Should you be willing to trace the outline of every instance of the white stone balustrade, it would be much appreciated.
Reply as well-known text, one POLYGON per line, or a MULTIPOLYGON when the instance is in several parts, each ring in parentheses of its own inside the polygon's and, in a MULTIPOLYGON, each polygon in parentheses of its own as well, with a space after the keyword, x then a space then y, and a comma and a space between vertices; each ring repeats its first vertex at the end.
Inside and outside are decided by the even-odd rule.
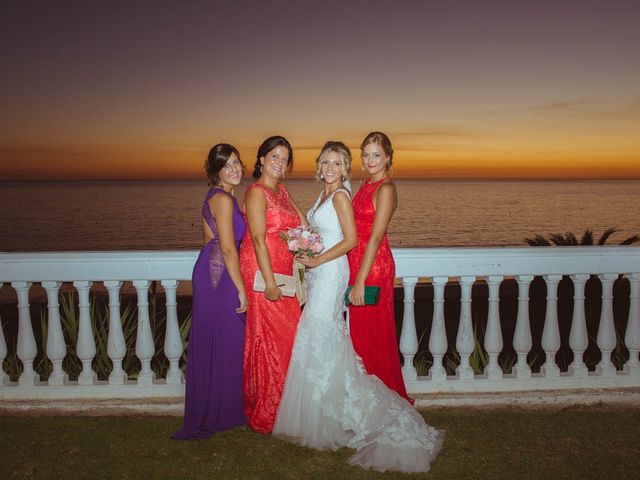
POLYGON ((176 294, 178 282, 174 280, 162 280, 161 283, 165 290, 166 296, 166 305, 167 315, 164 346, 164 352, 170 364, 166 379, 167 384, 181 384, 183 377, 182 373, 179 368, 179 361, 183 351, 183 347, 178 322, 176 294))
POLYGON ((588 336, 586 324, 585 307, 585 288, 586 282, 589 278, 589 275, 583 274, 571 275, 574 287, 574 304, 572 321, 569 339, 569 345, 574 354, 574 358, 568 370, 570 374, 576 377, 586 377, 588 374, 587 366, 585 365, 583 356, 588 346, 588 336))
POLYGON ((78 357, 82 363, 82 370, 78 378, 78 385, 93 385, 97 380, 96 375, 92 367, 92 362, 96 352, 96 348, 90 315, 89 290, 91 286, 92 282, 84 281, 74 281, 73 284, 78 293, 79 321, 78 338, 76 350, 78 357))
POLYGON ((487 281, 489 290, 487 327, 485 335, 484 347, 488 355, 488 363, 486 371, 487 377, 492 380, 500 378, 503 373, 498 363, 498 358, 503 347, 503 343, 499 312, 499 291, 500 285, 504 277, 502 276, 488 276, 487 281))
MULTIPOLYGON (((640 387, 640 249, 636 247, 526 247, 513 248, 394 249, 397 276, 403 280, 404 306, 399 348, 404 360, 403 373, 409 393, 449 392, 494 392, 640 387), (423 324, 430 319, 416 318, 415 302, 416 286, 429 282, 433 288, 433 313, 430 330, 424 334, 433 362, 425 377, 419 375, 412 363, 418 352, 417 324, 423 324), (536 277, 542 277, 547 287, 546 309, 540 342, 545 358, 539 372, 532 372, 528 362, 533 343, 529 312, 531 284, 536 277), (594 371, 588 371, 583 357, 589 345, 585 312, 585 287, 588 280, 602 284, 602 303, 596 341, 602 356, 594 371), (488 313, 483 346, 489 360, 483 372, 474 372, 469 360, 475 349, 483 347, 475 341, 472 314, 474 300, 471 295, 474 285, 486 283, 488 289, 488 313), (568 344, 574 358, 565 373, 554 359, 562 344, 560 322, 558 312, 558 286, 563 277, 569 277, 574 285, 573 307, 568 344), (613 314, 614 283, 621 277, 628 279, 630 287, 627 329, 616 336, 613 314), (445 295, 446 285, 460 284, 460 314, 458 319, 447 318, 447 322, 457 337, 448 345, 445 308, 451 297, 445 295), (500 314, 501 284, 514 278, 518 288, 517 311, 509 315, 500 314), (516 353, 517 359, 510 371, 503 372, 498 360, 505 343, 516 353), (618 342, 624 342, 631 356, 621 370, 611 360, 618 342), (460 356, 460 365, 443 364, 448 349, 455 349, 460 356), (514 333, 513 338, 503 338, 502 331, 507 325, 514 333)), ((10 285, 17 294, 16 324, 11 327, 17 338, 0 329, 0 361, 5 359, 9 351, 16 351, 23 368, 17 382, 10 382, 6 372, 0 367, 0 399, 129 398, 180 396, 184 394, 184 378, 178 364, 183 351, 178 323, 176 292, 180 281, 189 281, 198 252, 156 252, 87 252, 10 254, 0 252, 0 287, 10 285), (113 367, 108 380, 97 379, 91 364, 97 351, 90 315, 91 284, 106 286, 109 299, 109 323, 107 353, 113 367), (77 381, 70 381, 62 363, 67 352, 60 318, 58 297, 62 282, 71 283, 78 294, 79 328, 75 349, 83 365, 77 381), (126 352, 119 298, 124 282, 133 282, 137 299, 138 318, 135 353, 142 364, 136 380, 128 379, 122 365, 126 352), (54 368, 46 381, 41 381, 34 367, 39 340, 35 337, 30 313, 29 292, 33 283, 41 283, 47 294, 47 322, 46 355, 54 368), (149 284, 155 281, 161 284, 165 293, 167 318, 165 332, 152 332, 148 296, 149 284), (165 378, 156 378, 151 366, 156 344, 153 334, 161 335, 169 367, 165 378)))
POLYGON ((109 298, 109 326, 107 344, 107 353, 112 363, 112 370, 109 377, 109 383, 113 385, 125 385, 128 376, 121 365, 126 354, 126 345, 121 320, 119 294, 123 282, 111 280, 103 282, 107 289, 109 298))
POLYGON ((473 379, 474 372, 470 364, 470 357, 474 350, 474 334, 471 313, 471 292, 475 277, 467 276, 460 277, 461 295, 461 309, 456 340, 456 346, 460 356, 460 364, 457 370, 458 379, 467 380, 473 379))
POLYGON ((49 385, 62 385, 66 383, 68 379, 67 375, 63 370, 62 363, 66 355, 66 348, 60 316, 59 305, 59 290, 62 284, 61 282, 46 281, 41 284, 46 290, 48 302, 48 335, 46 347, 47 356, 52 364, 52 372, 49 376, 48 381, 49 385))
POLYGON ((529 317, 529 289, 534 277, 531 275, 519 275, 517 278, 519 292, 518 297, 518 307, 515 332, 514 334, 513 345, 517 355, 517 363, 514 367, 514 372, 515 376, 523 379, 531 376, 531 370, 528 364, 527 359, 528 354, 532 347, 532 341, 529 317))
POLYGON ((418 341, 416 329, 414 310, 414 294, 418 278, 414 277, 403 278, 404 300, 404 307, 403 320, 399 346, 404 358, 404 362, 402 370, 404 378, 408 381, 417 381, 417 372, 413 364, 413 360, 418 350, 418 341))
POLYGON ((35 340, 29 306, 28 293, 31 286, 30 282, 17 281, 11 284, 16 291, 18 298, 18 310, 19 318, 17 346, 17 355, 23 365, 23 371, 19 379, 19 385, 24 386, 35 385, 40 379, 39 375, 34 371, 33 364, 35 358, 37 354, 37 346, 35 340))
POLYGON ((560 334, 558 322, 557 307, 557 296, 558 284, 563 277, 560 275, 546 275, 544 277, 547 287, 547 301, 544 326, 541 343, 546 355, 546 360, 541 371, 546 377, 560 376, 560 370, 555 361, 555 355, 560 348, 560 334))
POLYGON ((446 378, 446 371, 443 365, 443 358, 447 350, 447 340, 444 320, 444 293, 446 285, 448 281, 448 277, 439 276, 432 279, 434 292, 434 305, 432 327, 429 338, 429 350, 433 357, 433 366, 430 372, 431 378, 435 381, 443 382, 446 378))
POLYGON ((138 302, 138 314, 137 331, 135 352, 141 363, 141 369, 138 375, 138 384, 143 385, 152 385, 155 375, 151 368, 151 360, 155 352, 155 347, 150 322, 148 296, 148 290, 151 283, 147 280, 137 280, 132 283, 136 290, 138 302))

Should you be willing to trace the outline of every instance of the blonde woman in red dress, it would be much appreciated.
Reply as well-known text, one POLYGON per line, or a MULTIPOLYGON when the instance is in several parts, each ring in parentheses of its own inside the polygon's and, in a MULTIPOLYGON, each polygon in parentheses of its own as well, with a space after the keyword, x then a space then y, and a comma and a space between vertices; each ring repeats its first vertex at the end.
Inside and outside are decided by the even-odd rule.
POLYGON ((297 297, 284 297, 274 278, 274 273, 292 275, 293 255, 289 252, 286 242, 278 236, 281 231, 301 224, 308 225, 305 217, 289 196, 288 192, 281 182, 286 172, 293 164, 293 152, 289 143, 284 137, 274 136, 265 140, 259 148, 253 176, 258 180, 246 190, 244 203, 248 228, 240 248, 240 265, 248 299, 244 359, 244 411, 249 426, 257 432, 266 433, 271 431, 278 410, 297 326, 301 311, 297 297), (266 284, 265 292, 253 291, 255 274, 260 269, 266 284))
POLYGON ((406 391, 402 375, 396 334, 393 296, 394 292, 395 265, 386 235, 387 229, 397 205, 397 190, 389 175, 393 156, 393 149, 389 138, 382 132, 370 132, 360 145, 363 167, 368 175, 352 202, 355 216, 358 243, 348 254, 350 273, 349 284, 354 286, 349 294, 351 305, 349 310, 351 338, 356 352, 361 358, 368 373, 375 375, 398 394, 413 403, 406 391), (364 305, 364 286, 380 286, 380 296, 377 305, 364 305))

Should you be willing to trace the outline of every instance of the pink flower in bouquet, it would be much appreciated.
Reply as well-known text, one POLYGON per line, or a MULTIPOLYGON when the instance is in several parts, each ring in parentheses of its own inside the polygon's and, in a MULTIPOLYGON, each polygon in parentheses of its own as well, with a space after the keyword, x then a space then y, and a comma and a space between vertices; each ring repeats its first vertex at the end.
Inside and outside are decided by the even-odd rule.
POLYGON ((280 237, 287 242, 288 249, 295 255, 305 255, 310 257, 318 254, 323 251, 324 247, 321 236, 310 228, 300 226, 281 231, 280 233, 280 237))

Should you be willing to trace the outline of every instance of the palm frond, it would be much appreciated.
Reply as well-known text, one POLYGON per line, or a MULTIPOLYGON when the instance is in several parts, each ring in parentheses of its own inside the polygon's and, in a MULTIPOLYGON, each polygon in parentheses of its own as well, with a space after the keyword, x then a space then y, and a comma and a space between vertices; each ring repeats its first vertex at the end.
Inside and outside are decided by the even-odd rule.
POLYGON ((569 232, 565 234, 565 239, 566 245, 573 246, 574 246, 578 245, 578 241, 576 236, 573 233, 569 232))
POLYGON ((564 235, 559 233, 553 233, 548 235, 551 242, 557 246, 567 246, 566 241, 564 235))
POLYGON ((549 246, 551 245, 549 241, 544 235, 538 234, 535 237, 531 238, 525 238, 525 241, 528 245, 533 246, 549 246))
POLYGON ((593 236, 593 232, 591 229, 587 228, 584 233, 580 241, 580 245, 589 246, 593 245, 594 240, 593 236))
POLYGON ((617 227, 609 227, 602 235, 598 241, 598 245, 602 245, 606 244, 607 241, 610 236, 617 231, 617 227))
POLYGON ((620 245, 632 245, 632 244, 640 242, 640 236, 636 235, 634 235, 630 237, 621 242, 620 245))

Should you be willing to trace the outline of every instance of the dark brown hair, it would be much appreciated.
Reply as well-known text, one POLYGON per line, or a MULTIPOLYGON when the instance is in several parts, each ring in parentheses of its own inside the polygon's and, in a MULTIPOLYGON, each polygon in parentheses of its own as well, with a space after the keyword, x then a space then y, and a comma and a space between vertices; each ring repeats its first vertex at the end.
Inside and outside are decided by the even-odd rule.
POLYGON ((262 172, 260 159, 266 156, 270 151, 279 146, 283 146, 288 149, 289 155, 287 165, 287 169, 292 169, 294 160, 292 147, 289 142, 283 136, 272 136, 263 141, 258 150, 256 161, 254 168, 253 177, 257 179, 260 178, 262 172))
POLYGON ((214 145, 209 152, 207 160, 205 162, 204 166, 210 185, 218 185, 219 181, 219 174, 233 153, 236 155, 241 164, 243 175, 245 170, 245 166, 242 162, 238 150, 232 145, 224 143, 214 145))

